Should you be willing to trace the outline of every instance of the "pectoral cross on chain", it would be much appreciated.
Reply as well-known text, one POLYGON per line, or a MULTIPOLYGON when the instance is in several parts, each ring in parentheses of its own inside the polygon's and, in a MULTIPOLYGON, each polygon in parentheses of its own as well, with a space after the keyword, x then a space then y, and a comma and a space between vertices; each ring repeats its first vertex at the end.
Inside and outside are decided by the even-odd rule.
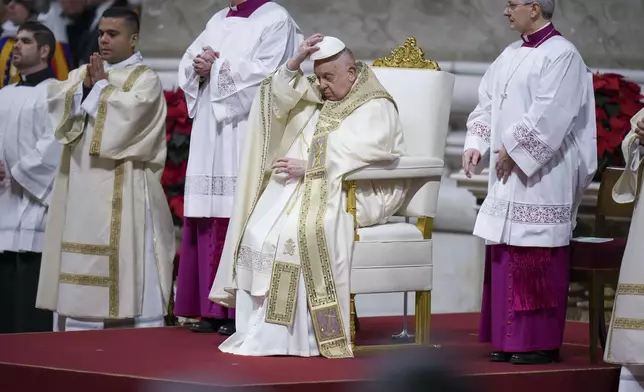
POLYGON ((501 96, 501 100, 500 104, 499 109, 503 109, 502 108, 504 102, 507 98, 507 95, 504 91, 502 94, 501 92, 500 98, 501 96))

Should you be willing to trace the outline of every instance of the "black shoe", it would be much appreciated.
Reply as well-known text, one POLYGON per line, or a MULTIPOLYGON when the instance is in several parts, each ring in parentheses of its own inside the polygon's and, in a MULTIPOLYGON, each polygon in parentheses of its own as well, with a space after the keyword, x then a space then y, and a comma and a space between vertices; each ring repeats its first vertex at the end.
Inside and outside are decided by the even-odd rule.
POLYGON ((509 362, 513 354, 514 353, 502 352, 494 352, 490 353, 490 361, 493 362, 509 362))
POLYGON ((236 331, 235 322, 235 320, 228 320, 227 322, 220 326, 220 327, 217 332, 222 335, 229 336, 233 335, 236 331))
POLYGON ((545 351, 536 351, 530 352, 516 353, 511 357, 510 362, 514 364, 521 365, 537 365, 548 364, 560 361, 560 354, 559 350, 547 350, 545 351))
POLYGON ((207 318, 202 318, 200 321, 192 325, 190 328, 191 331, 199 333, 216 333, 222 324, 228 320, 222 320, 207 318))

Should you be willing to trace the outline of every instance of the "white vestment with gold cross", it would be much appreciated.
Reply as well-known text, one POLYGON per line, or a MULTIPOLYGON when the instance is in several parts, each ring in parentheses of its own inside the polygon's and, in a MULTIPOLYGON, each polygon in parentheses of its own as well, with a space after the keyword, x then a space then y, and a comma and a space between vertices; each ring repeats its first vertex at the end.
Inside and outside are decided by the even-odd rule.
POLYGON ((72 71, 66 81, 52 83, 48 90, 49 111, 56 137, 64 146, 50 206, 36 306, 77 321, 76 327, 55 324, 55 329, 101 329, 105 321, 114 322, 143 317, 162 325, 171 290, 175 242, 172 219, 160 181, 166 158, 165 128, 166 105, 160 81, 156 73, 142 64, 142 57, 138 53, 121 63, 106 66, 107 79, 96 83, 84 100, 82 86, 87 70, 85 66, 72 71))
MULTIPOLYGON (((220 346, 221 351, 240 355, 259 356, 284 355, 344 358, 352 356, 349 331, 350 271, 354 234, 353 216, 346 212, 346 194, 342 184, 344 175, 374 162, 391 161, 402 155, 404 150, 403 134, 395 104, 366 64, 359 63, 360 74, 349 94, 339 102, 321 101, 317 82, 283 66, 262 84, 250 117, 253 139, 246 142, 242 170, 243 176, 220 265, 210 296, 211 300, 231 306, 235 302, 237 332, 220 346), (269 168, 273 160, 284 156, 308 161, 304 179, 289 179, 283 174, 272 173, 269 168)), ((406 195, 405 181, 374 181, 357 185, 357 222, 361 227, 384 223, 401 205, 406 195)))

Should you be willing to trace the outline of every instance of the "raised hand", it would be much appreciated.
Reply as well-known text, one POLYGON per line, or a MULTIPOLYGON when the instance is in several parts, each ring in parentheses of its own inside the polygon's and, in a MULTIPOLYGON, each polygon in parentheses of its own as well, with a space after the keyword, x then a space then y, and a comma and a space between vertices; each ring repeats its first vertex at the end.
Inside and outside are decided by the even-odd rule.
POLYGON ((294 178, 300 178, 304 177, 306 170, 306 161, 292 158, 280 158, 275 161, 271 167, 277 174, 287 173, 289 179, 294 178))
POLYGON ((478 165, 480 158, 480 151, 473 149, 467 149, 464 153, 462 159, 462 163, 464 171, 467 177, 471 179, 472 173, 471 174, 472 166, 478 165))
POLYGON ((294 71, 299 69, 302 63, 308 59, 311 54, 319 50, 317 44, 323 40, 324 36, 318 33, 311 36, 302 42, 298 48, 298 52, 287 64, 288 69, 294 71))
POLYGON ((641 119, 641 120, 637 122, 635 132, 641 145, 644 145, 644 119, 641 119))

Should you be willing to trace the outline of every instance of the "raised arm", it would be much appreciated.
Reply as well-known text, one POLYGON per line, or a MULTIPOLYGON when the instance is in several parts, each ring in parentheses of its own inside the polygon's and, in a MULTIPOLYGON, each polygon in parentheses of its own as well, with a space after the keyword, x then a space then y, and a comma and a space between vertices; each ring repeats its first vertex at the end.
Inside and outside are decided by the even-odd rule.
POLYGON ((98 157, 117 160, 124 159, 143 161, 153 161, 162 165, 166 153, 165 139, 165 123, 167 108, 160 80, 157 74, 152 70, 144 66, 138 66, 133 70, 122 88, 117 87, 105 81, 101 81, 101 86, 97 83, 82 104, 83 109, 89 116, 94 128, 90 146, 90 155, 98 157))
POLYGON ((573 48, 560 54, 546 68, 541 76, 541 80, 534 99, 528 111, 520 121, 503 130, 502 137, 503 145, 510 156, 521 170, 529 177, 533 175, 549 162, 562 145, 564 139, 571 131, 573 122, 583 104, 586 81, 587 69, 581 57, 573 48))

